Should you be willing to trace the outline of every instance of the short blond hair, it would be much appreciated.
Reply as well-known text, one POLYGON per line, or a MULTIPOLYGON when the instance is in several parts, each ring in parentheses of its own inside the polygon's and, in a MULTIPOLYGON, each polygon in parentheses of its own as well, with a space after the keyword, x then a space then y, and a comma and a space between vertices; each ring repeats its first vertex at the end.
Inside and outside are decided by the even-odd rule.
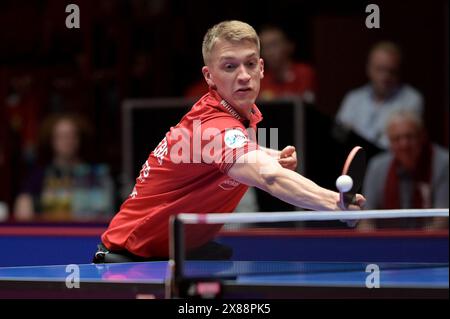
POLYGON ((208 64, 209 60, 210 54, 216 42, 220 39, 236 42, 246 40, 253 42, 257 47, 259 53, 260 51, 260 41, 258 36, 254 28, 248 24, 244 22, 236 20, 231 20, 218 23, 208 30, 204 37, 203 41, 202 50, 203 58, 205 65, 208 64))

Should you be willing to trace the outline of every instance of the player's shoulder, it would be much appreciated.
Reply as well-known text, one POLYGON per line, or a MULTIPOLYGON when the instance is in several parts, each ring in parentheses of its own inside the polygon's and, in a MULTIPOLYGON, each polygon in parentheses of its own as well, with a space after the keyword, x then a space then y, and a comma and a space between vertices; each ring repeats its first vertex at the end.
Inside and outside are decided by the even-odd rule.
POLYGON ((243 124, 237 117, 237 115, 233 115, 230 111, 228 111, 221 106, 223 100, 219 99, 216 95, 210 92, 204 95, 201 99, 197 101, 187 115, 187 119, 192 120, 199 120, 203 127, 214 127, 222 130, 226 128, 230 128, 239 127, 245 128, 243 124))
POLYGON ((244 128, 243 123, 229 113, 222 109, 217 105, 203 104, 200 109, 195 110, 190 114, 189 118, 198 120, 202 127, 202 129, 211 128, 216 128, 220 130, 228 129, 233 128, 244 128))
POLYGON ((206 129, 211 127, 216 128, 222 131, 222 130, 235 129, 233 128, 245 129, 245 128, 242 122, 235 118, 231 115, 219 110, 220 111, 210 114, 202 119, 201 123, 206 129))

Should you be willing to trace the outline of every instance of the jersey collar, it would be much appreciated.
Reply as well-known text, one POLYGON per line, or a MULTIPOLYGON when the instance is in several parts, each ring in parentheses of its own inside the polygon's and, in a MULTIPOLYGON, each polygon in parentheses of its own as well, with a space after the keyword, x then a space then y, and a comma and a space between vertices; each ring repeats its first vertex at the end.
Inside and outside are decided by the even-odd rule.
MULTIPOLYGON (((218 102, 219 106, 222 110, 224 110, 237 119, 241 122, 244 123, 248 120, 241 116, 239 114, 230 103, 229 104, 226 100, 222 99, 216 90, 210 89, 209 92, 212 97, 218 102)), ((262 115, 258 108, 254 103, 251 110, 250 120, 249 118, 250 125, 254 125, 261 121, 262 119, 262 115)))

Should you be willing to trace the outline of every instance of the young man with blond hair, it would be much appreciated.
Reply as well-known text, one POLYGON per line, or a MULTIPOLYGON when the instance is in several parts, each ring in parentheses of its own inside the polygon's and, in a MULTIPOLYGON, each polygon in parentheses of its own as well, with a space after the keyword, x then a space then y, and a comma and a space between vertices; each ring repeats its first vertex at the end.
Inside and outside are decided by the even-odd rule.
MULTIPOLYGON (((144 164, 133 191, 102 236, 102 244, 93 262, 116 262, 163 259, 167 259, 169 250, 169 217, 182 212, 203 214, 233 212, 249 186, 259 187, 276 197, 297 206, 315 210, 340 210, 338 193, 322 188, 294 171, 297 164, 295 148, 290 145, 281 151, 260 147, 256 140, 256 127, 263 117, 255 104, 264 72, 264 64, 260 56, 259 38, 254 29, 248 24, 238 21, 225 21, 214 26, 205 34, 202 51, 205 64, 202 71, 210 91, 202 97, 180 121, 176 126, 172 127, 144 164)), ((220 229, 220 225, 186 227, 187 258, 214 259, 230 258, 232 251, 211 241, 220 229)), ((351 205, 348 209, 359 209, 365 199, 358 194, 357 205, 351 205)))

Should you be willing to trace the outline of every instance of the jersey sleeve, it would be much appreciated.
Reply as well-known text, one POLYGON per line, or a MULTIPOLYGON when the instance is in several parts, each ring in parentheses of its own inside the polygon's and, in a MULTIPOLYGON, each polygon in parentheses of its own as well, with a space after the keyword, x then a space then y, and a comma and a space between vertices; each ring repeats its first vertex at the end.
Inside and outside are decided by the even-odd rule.
POLYGON ((201 162, 205 164, 213 165, 226 174, 236 161, 241 156, 258 149, 258 145, 256 139, 256 133, 251 129, 246 129, 242 123, 232 118, 228 119, 219 118, 204 122, 196 131, 201 133, 201 147, 193 151, 196 157, 201 158, 201 162))

